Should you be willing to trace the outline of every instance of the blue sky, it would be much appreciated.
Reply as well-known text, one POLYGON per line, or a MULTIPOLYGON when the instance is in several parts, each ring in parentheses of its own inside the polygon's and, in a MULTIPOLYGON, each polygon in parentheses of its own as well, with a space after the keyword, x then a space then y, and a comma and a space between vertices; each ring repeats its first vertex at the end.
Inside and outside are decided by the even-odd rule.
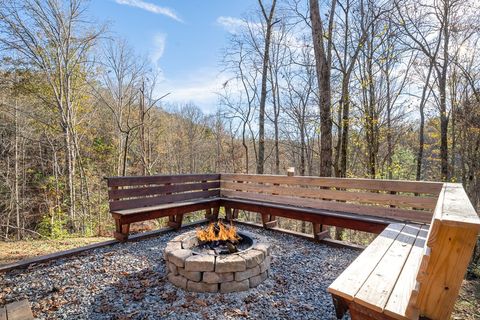
POLYGON ((227 79, 227 75, 219 74, 221 67, 219 63, 221 56, 222 49, 227 45, 228 33, 244 14, 256 4, 256 0, 102 0, 91 0, 89 8, 90 13, 100 22, 107 22, 112 33, 126 39, 138 54, 147 57, 162 70, 163 79, 159 86, 159 94, 171 92, 166 101, 182 103, 191 101, 200 106, 204 112, 213 112, 216 107, 216 96, 214 91, 227 79))

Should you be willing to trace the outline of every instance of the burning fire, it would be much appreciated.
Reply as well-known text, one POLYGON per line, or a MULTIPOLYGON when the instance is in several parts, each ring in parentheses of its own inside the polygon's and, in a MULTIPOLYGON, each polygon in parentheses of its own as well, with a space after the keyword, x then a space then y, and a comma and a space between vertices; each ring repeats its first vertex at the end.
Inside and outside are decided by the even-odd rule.
POLYGON ((196 233, 197 237, 200 241, 206 242, 219 241, 224 241, 237 242, 240 238, 237 233, 236 227, 231 224, 230 226, 226 225, 220 221, 216 222, 218 223, 212 222, 209 226, 204 229, 197 229, 196 233))

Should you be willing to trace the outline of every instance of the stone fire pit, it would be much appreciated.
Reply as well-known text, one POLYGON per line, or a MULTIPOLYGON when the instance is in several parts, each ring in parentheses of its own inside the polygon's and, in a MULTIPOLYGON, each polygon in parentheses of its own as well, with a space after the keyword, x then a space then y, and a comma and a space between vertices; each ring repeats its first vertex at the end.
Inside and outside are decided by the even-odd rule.
MULTIPOLYGON (((213 250, 199 253, 196 249, 199 245, 195 230, 180 235, 172 239, 167 245, 164 251, 164 258, 167 264, 168 274, 167 276, 169 281, 176 286, 188 291, 199 292, 217 292, 226 293, 231 292, 244 291, 257 286, 265 280, 268 276, 270 265, 270 247, 265 240, 253 242, 250 247, 235 253, 227 254, 216 254, 213 250)), ((246 235, 244 232, 239 235, 246 235)))

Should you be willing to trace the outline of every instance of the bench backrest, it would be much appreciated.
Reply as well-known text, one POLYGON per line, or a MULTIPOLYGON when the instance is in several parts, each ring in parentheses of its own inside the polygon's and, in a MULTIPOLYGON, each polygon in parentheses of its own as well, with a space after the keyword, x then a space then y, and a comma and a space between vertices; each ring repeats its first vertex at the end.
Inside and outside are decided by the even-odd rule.
POLYGON ((107 180, 110 210, 112 211, 153 206, 168 203, 213 197, 218 197, 220 193, 220 174, 187 174, 185 175, 162 175, 150 176, 110 177, 106 178, 107 180))
POLYGON ((410 298, 409 304, 412 309, 416 309, 420 314, 431 319, 447 319, 452 311, 475 245, 480 228, 480 220, 461 184, 451 183, 445 183, 440 193, 431 223, 421 263, 416 278, 417 282, 410 298))
POLYGON ((352 213, 362 215, 368 215, 403 221, 409 221, 427 223, 431 222, 433 211, 436 205, 438 196, 443 184, 436 182, 401 181, 383 180, 334 178, 268 175, 228 174, 221 174, 221 197, 228 197, 255 200, 313 208, 352 213))

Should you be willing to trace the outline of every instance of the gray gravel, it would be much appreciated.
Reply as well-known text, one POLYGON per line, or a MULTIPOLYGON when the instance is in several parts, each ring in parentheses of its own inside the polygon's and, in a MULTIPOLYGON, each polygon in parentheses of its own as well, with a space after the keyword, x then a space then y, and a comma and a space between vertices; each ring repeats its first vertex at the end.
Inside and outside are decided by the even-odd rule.
POLYGON ((272 264, 270 277, 258 287, 245 292, 224 294, 189 293, 175 287, 165 279, 166 271, 162 255, 165 244, 178 233, 170 232, 156 238, 102 248, 72 257, 33 266, 25 270, 17 270, 0 275, 0 305, 25 298, 31 302, 35 316, 41 319, 336 319, 330 295, 326 291, 328 285, 359 255, 358 251, 336 248, 312 242, 286 234, 242 226, 238 229, 264 235, 272 244, 272 264))

